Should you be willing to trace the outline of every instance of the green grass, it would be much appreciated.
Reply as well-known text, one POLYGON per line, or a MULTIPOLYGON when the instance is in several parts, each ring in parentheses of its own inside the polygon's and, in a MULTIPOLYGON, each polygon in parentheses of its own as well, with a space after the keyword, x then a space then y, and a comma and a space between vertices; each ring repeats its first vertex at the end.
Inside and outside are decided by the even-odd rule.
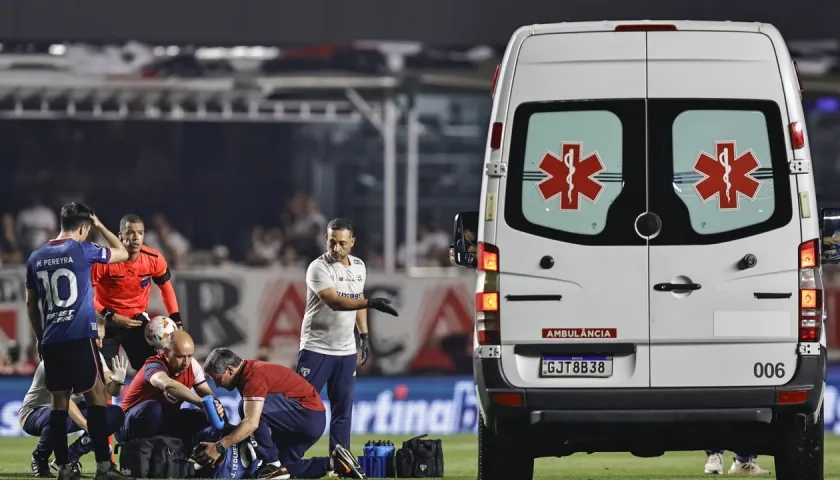
MULTIPOLYGON (((537 459, 535 478, 543 480, 582 480, 613 479, 634 480, 709 479, 702 474, 706 456, 701 452, 677 452, 650 459, 637 458, 627 454, 578 454, 565 458, 537 459)), ((474 480, 476 476, 476 437, 467 435, 444 437, 446 480, 474 480)), ((30 478, 29 461, 37 439, 16 437, 12 438, 0 438, 0 480, 30 478)), ((826 480, 840 480, 840 436, 826 435, 826 480)), ((326 437, 308 452, 312 455, 327 454, 326 437)), ((90 478, 93 468, 92 454, 82 458, 85 476, 90 478)), ((353 451, 358 455, 364 442, 371 438, 353 437, 353 451)), ((764 468, 773 469, 772 457, 761 457, 757 460, 764 468)), ((389 437, 397 445, 408 437, 389 437)), ((731 462, 731 454, 727 454, 726 469, 731 462)))

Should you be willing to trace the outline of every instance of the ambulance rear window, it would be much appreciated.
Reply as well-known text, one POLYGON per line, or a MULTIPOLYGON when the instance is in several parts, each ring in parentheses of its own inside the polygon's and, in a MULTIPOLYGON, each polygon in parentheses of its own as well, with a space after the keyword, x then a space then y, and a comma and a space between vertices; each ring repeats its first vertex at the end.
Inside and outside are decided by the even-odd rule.
POLYGON ((578 101, 527 103, 518 106, 514 114, 504 200, 504 221, 516 230, 568 243, 597 246, 646 245, 648 240, 637 231, 639 219, 648 211, 659 217, 660 230, 649 238, 651 245, 697 245, 721 243, 755 235, 789 225, 796 200, 788 169, 783 119, 775 101, 719 99, 642 99, 636 100, 578 101))
POLYGON ((730 231, 767 221, 775 211, 775 194, 767 122, 762 112, 743 110, 686 110, 677 116, 672 126, 673 144, 674 190, 687 208, 692 228, 696 233, 705 235, 730 231))
POLYGON ((649 137, 650 209, 660 216, 663 226, 661 234, 651 240, 651 245, 695 245, 720 243, 756 235, 789 225, 792 215, 792 207, 796 200, 792 193, 783 121, 778 104, 774 101, 715 99, 651 99, 648 104, 649 137))
POLYGON ((642 245, 645 241, 634 233, 633 226, 634 217, 645 210, 645 196, 644 125, 639 120, 644 118, 644 100, 622 100, 616 101, 558 102, 520 104, 515 113, 509 161, 510 168, 505 199, 505 221, 518 230, 566 242, 588 245, 642 245))

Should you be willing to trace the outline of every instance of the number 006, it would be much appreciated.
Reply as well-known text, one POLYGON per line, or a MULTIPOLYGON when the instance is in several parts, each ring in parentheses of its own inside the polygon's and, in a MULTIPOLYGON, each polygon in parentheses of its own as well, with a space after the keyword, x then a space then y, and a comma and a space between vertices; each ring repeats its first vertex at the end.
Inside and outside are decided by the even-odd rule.
POLYGON ((771 363, 763 363, 759 362, 754 365, 754 376, 757 378, 781 378, 785 376, 785 369, 784 364, 780 362, 775 364, 771 363))

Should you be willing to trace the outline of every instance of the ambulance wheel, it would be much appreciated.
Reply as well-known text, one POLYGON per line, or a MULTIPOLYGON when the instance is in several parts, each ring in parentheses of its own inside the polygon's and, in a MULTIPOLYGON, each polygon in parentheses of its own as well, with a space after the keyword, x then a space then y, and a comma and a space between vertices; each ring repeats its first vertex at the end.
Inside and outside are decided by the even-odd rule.
POLYGON ((824 480, 824 474, 824 407, 821 407, 818 420, 813 425, 806 425, 791 420, 781 428, 779 434, 780 444, 774 459, 777 480, 824 480))
POLYGON ((483 415, 479 418, 478 435, 478 480, 529 480, 533 478, 534 466, 534 458, 528 448, 528 443, 525 436, 515 432, 506 432, 503 436, 496 433, 491 425, 485 427, 483 415))

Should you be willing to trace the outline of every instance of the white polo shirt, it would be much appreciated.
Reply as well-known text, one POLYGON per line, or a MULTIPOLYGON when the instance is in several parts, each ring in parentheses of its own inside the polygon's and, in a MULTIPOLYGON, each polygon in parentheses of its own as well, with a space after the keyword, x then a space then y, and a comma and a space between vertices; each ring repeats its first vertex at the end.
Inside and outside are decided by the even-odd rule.
POLYGON ((357 351, 354 333, 356 311, 334 311, 317 296, 318 293, 329 288, 335 288, 339 296, 362 298, 366 277, 366 267, 362 260, 354 256, 348 256, 351 265, 347 266, 333 259, 327 252, 310 263, 306 274, 307 300, 301 333, 300 349, 327 355, 355 355, 357 351))

